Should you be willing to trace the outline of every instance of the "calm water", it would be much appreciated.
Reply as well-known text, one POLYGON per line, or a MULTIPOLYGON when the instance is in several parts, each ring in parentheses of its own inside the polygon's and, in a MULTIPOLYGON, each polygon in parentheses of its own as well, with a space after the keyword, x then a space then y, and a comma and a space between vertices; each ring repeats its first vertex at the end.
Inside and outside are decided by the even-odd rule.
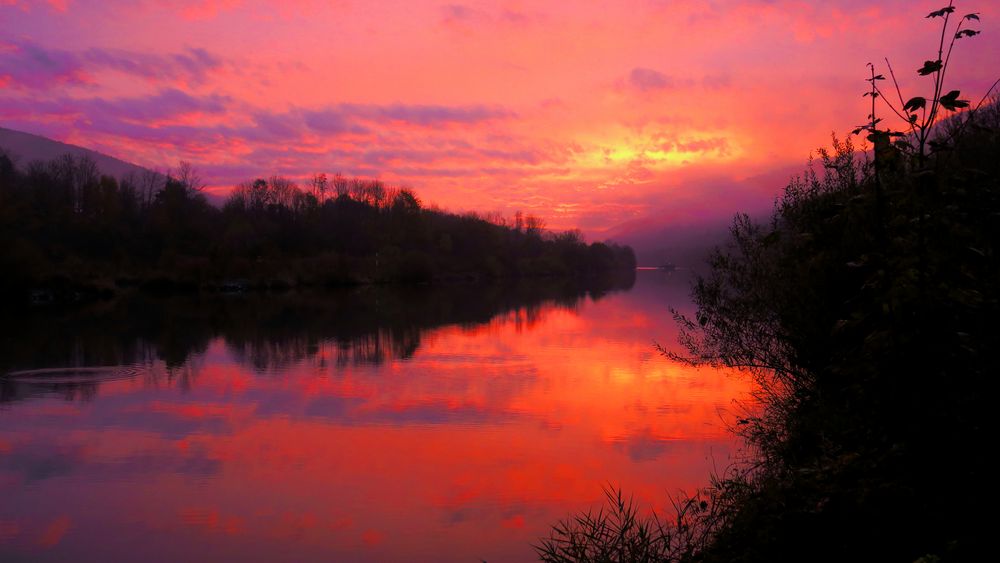
POLYGON ((532 547, 556 520, 600 503, 602 486, 611 482, 662 508, 669 493, 704 485, 713 464, 722 466, 735 448, 719 414, 746 393, 746 382, 731 374, 676 365, 657 355, 652 342, 674 343, 676 332, 667 307, 688 308, 685 276, 641 271, 632 287, 585 292, 571 287, 457 288, 401 291, 367 290, 320 296, 135 299, 71 313, 50 311, 4 321, 0 334, 0 418, 0 561, 187 561, 532 561, 532 547))

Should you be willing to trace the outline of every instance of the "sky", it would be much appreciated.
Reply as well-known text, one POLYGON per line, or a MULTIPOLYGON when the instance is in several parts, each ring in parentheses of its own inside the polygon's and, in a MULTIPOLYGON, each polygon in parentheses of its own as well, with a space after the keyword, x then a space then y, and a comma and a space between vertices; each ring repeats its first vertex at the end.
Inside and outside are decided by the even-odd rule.
MULTIPOLYGON (((39 134, 163 170, 182 160, 194 163, 213 192, 222 193, 243 180, 280 173, 303 183, 314 173, 372 177, 416 190, 423 201, 448 210, 536 214, 552 229, 579 228, 592 239, 642 221, 684 221, 729 215, 744 208, 767 206, 817 147, 829 146, 831 131, 843 136, 867 118, 866 63, 875 62, 882 73, 888 56, 906 97, 926 94, 930 81, 915 74, 925 59, 935 59, 941 21, 923 17, 947 1, 650 0, 595 2, 486 2, 335 0, 0 0, 0 126, 39 134)), ((956 15, 979 12, 981 36, 959 41, 949 71, 949 86, 977 102, 998 75, 1000 14, 991 0, 960 2, 956 15)))

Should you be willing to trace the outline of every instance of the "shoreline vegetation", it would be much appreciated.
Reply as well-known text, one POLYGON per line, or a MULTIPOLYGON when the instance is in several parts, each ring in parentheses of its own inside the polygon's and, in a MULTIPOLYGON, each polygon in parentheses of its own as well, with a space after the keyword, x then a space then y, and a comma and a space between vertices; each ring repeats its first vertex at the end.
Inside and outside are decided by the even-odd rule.
POLYGON ((0 149, 0 238, 6 242, 0 252, 0 301, 27 302, 65 301, 112 294, 125 287, 164 291, 237 291, 398 283, 458 283, 538 277, 589 279, 636 267, 633 249, 610 242, 586 243, 578 230, 555 233, 545 230, 544 221, 532 215, 455 214, 424 206, 412 190, 386 187, 381 181, 316 174, 305 189, 280 176, 245 182, 235 187, 220 210, 207 202, 196 170, 184 163, 168 176, 153 173, 114 178, 100 173, 92 159, 68 155, 49 162, 32 162, 23 171, 0 149))
POLYGON ((991 560, 991 520, 977 489, 991 479, 990 446, 995 440, 989 382, 1000 369, 1000 329, 1000 117, 1000 104, 989 89, 977 105, 944 86, 954 44, 977 35, 978 13, 960 15, 952 3, 925 16, 942 24, 935 57, 916 70, 930 91, 928 96, 905 97, 887 60, 883 75, 870 63, 871 115, 854 131, 872 144, 860 147, 837 137, 778 198, 770 221, 758 222, 743 214, 735 217, 729 242, 710 257, 708 273, 698 278, 692 291, 698 312, 691 318, 674 312, 688 356, 660 350, 674 361, 740 368, 756 383, 754 401, 737 407, 733 431, 746 442, 743 458, 710 479, 710 485, 693 495, 674 498, 666 516, 651 514, 621 490, 608 488, 606 506, 559 521, 535 549, 544 562, 773 562, 777 561, 938 563, 991 560))

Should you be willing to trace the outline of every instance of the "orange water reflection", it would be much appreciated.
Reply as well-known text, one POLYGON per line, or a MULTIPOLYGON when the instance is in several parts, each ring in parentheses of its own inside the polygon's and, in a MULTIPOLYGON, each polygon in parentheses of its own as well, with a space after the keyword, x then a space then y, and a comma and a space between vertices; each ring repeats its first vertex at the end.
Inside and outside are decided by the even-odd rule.
POLYGON ((137 377, 106 379, 84 399, 46 394, 0 407, 0 526, 0 553, 2 560, 57 560, 84 553, 94 560, 217 560, 532 561, 531 547, 556 519, 599 502, 602 484, 615 483, 662 508, 668 492, 704 485, 713 464, 724 465, 734 443, 722 424, 723 411, 748 390, 745 381, 730 374, 676 365, 657 355, 651 341, 672 342, 674 329, 666 307, 684 303, 684 281, 653 272, 641 275, 634 289, 597 300, 506 311, 488 322, 441 326, 421 331, 417 348, 382 362, 335 362, 344 355, 344 344, 330 339, 304 344, 303 354, 273 349, 284 361, 253 363, 230 338, 218 337, 178 367, 158 360, 145 365, 137 377))

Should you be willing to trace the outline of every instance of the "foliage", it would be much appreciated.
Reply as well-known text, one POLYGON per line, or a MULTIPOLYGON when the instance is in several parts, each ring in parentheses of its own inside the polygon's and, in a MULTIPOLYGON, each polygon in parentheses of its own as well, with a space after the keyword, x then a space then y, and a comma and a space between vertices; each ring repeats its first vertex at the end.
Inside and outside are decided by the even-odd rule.
MULTIPOLYGON (((666 524, 654 513, 643 517, 633 498, 624 499, 620 489, 609 488, 604 490, 608 508, 601 507, 596 513, 588 511, 555 525, 550 537, 544 540, 536 549, 542 561, 547 563, 588 562, 644 563, 675 560, 672 556, 678 545, 685 547, 690 544, 681 533, 689 530, 685 523, 685 508, 679 511, 677 527, 666 524)), ((707 503, 692 500, 684 506, 697 511, 707 508, 707 503)))
POLYGON ((929 553, 950 560, 963 560, 984 548, 984 524, 976 515, 977 500, 954 492, 953 484, 984 480, 987 416, 986 377, 999 367, 993 353, 1000 341, 993 323, 1000 308, 997 217, 1000 213, 1000 169, 994 157, 1000 149, 1000 107, 986 106, 951 152, 932 155, 921 168, 918 157, 893 174, 874 174, 868 161, 858 161, 849 144, 840 144, 835 155, 823 155, 824 175, 811 172, 788 186, 768 227, 740 218, 733 225, 733 243, 713 256, 711 273, 696 284, 697 318, 683 321, 694 360, 747 368, 759 383, 757 398, 738 428, 755 452, 754 484, 700 557, 710 561, 795 559, 836 561, 860 552, 868 559, 910 561, 929 553))
POLYGON ((752 484, 697 559, 707 561, 807 560, 830 561, 853 559, 911 561, 928 554, 946 561, 974 560, 987 550, 985 523, 978 515, 976 498, 955 491, 955 484, 985 480, 988 416, 987 377, 999 368, 995 354, 1000 338, 994 324, 1000 309, 1000 232, 996 220, 1000 213, 1000 106, 994 103, 937 124, 929 138, 949 136, 949 147, 924 154, 895 149, 860 158, 850 143, 834 141, 835 151, 821 153, 821 172, 812 169, 787 187, 768 226, 740 217, 733 224, 731 244, 712 256, 710 273, 695 284, 696 318, 681 318, 692 361, 744 367, 756 378, 759 393, 738 428, 755 453, 752 484))
MULTIPOLYGON (((925 18, 933 20, 941 17, 941 29, 936 58, 924 62, 916 72, 919 76, 929 77, 933 80, 930 97, 914 96, 904 102, 904 97, 889 60, 885 59, 886 66, 892 82, 897 101, 893 102, 891 94, 888 98, 879 83, 886 80, 885 74, 876 74, 875 66, 869 62, 870 74, 870 90, 863 95, 871 98, 871 111, 868 123, 858 126, 853 133, 867 132, 867 139, 874 143, 876 157, 888 151, 890 146, 916 159, 921 164, 925 162, 927 153, 947 148, 953 136, 934 138, 938 130, 936 126, 942 118, 942 111, 954 112, 971 106, 969 100, 958 99, 961 93, 958 89, 945 92, 945 80, 953 52, 957 41, 979 35, 981 31, 963 27, 980 21, 979 13, 968 13, 951 25, 956 8, 951 0, 949 5, 929 13, 925 18), (880 129, 879 125, 884 119, 876 116, 876 102, 878 98, 900 121, 901 131, 890 128, 880 129)), ((974 109, 979 109, 1000 81, 997 81, 984 95, 974 109)), ((972 118, 974 111, 967 117, 972 118)))
POLYGON ((751 473, 732 467, 723 478, 712 477, 712 485, 692 495, 684 495, 671 499, 671 518, 662 517, 653 511, 643 512, 633 497, 625 498, 620 488, 609 486, 604 489, 605 505, 596 512, 589 510, 557 523, 535 549, 541 560, 546 563, 645 563, 662 562, 677 563, 691 560, 705 549, 745 496, 744 491, 750 487, 751 473))
POLYGON ((49 163, 31 163, 25 171, 17 170, 8 156, 0 153, 0 233, 6 243, 0 250, 0 264, 8 274, 0 283, 4 296, 25 295, 30 288, 73 289, 136 284, 163 287, 219 286, 237 280, 243 286, 276 287, 542 276, 589 277, 620 269, 635 269, 633 250, 610 243, 585 243, 577 234, 554 234, 544 231, 541 219, 530 216, 512 221, 473 214, 457 215, 424 207, 412 190, 388 188, 382 182, 317 175, 306 191, 279 175, 237 185, 221 210, 211 206, 201 192, 202 183, 192 166, 181 164, 175 176, 132 176, 120 179, 100 175, 92 161, 67 156, 49 163))

